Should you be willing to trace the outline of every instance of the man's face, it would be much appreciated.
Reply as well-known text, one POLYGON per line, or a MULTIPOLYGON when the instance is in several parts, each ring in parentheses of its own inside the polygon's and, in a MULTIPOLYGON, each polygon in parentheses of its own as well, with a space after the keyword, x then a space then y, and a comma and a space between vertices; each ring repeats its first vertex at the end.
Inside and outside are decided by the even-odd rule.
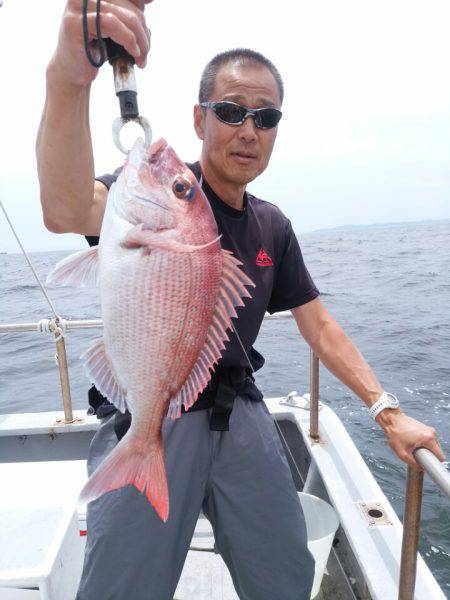
MULTIPOLYGON (((244 186, 264 171, 269 161, 276 137, 277 129, 258 129, 255 125, 252 117, 247 117, 242 125, 238 126, 229 125, 220 121, 211 109, 203 109, 197 104, 194 110, 194 124, 198 137, 203 140, 202 157, 221 181, 244 186)), ((281 103, 278 85, 272 73, 265 66, 241 66, 232 63, 221 68, 217 74, 214 89, 210 101, 232 101, 248 108, 280 107, 281 103)))

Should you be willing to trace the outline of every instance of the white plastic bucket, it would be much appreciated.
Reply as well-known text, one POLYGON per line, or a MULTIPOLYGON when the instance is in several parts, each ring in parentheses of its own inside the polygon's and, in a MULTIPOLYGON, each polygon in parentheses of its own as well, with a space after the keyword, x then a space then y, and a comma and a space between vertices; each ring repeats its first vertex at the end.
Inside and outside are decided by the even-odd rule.
POLYGON ((301 504, 305 519, 307 532, 307 545, 315 560, 315 572, 311 596, 312 599, 319 593, 322 580, 335 534, 339 524, 339 520, 336 512, 330 504, 315 496, 302 492, 298 492, 299 499, 301 504))

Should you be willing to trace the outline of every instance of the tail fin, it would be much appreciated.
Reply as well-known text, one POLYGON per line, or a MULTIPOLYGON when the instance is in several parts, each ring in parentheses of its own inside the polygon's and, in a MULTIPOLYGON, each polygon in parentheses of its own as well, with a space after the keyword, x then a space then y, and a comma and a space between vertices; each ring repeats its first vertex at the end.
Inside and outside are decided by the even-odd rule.
POLYGON ((88 503, 100 497, 106 492, 121 488, 129 484, 134 485, 141 493, 145 493, 146 497, 155 509, 159 517, 166 523, 169 512, 169 502, 167 482, 163 452, 163 446, 161 437, 157 442, 148 443, 137 438, 125 436, 92 475, 81 491, 79 502, 88 503))

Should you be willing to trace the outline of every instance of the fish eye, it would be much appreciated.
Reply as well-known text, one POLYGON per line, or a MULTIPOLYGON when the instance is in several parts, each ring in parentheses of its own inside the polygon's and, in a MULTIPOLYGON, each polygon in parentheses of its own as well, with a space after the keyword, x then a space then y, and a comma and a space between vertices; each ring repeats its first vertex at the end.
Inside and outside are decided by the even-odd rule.
POLYGON ((194 186, 186 179, 182 177, 177 177, 172 186, 173 193, 177 198, 186 200, 191 201, 195 193, 194 186))

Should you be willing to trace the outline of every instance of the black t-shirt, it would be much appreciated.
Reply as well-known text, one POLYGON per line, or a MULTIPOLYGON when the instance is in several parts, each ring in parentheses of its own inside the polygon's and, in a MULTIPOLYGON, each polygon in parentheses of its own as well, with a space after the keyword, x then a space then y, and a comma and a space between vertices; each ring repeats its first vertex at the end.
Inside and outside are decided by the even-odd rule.
MULTIPOLYGON (((252 363, 252 370, 257 371, 264 363, 264 359, 253 347, 259 331, 265 312, 273 313, 290 309, 306 303, 317 297, 319 293, 304 263, 298 241, 293 231, 291 224, 278 207, 245 192, 244 197, 244 211, 237 210, 222 201, 203 177, 202 188, 209 201, 216 220, 222 247, 233 252, 234 256, 242 262, 244 271, 257 286, 249 289, 253 298, 243 298, 244 306, 236 308, 238 319, 233 319, 234 326, 252 363)), ((243 350, 234 332, 228 331, 230 341, 226 343, 220 363, 221 368, 237 367, 248 368, 248 362, 243 350)), ((119 175, 121 167, 111 174, 96 178, 109 188, 119 175)), ((199 181, 201 173, 200 163, 186 163, 199 181)), ((88 236, 87 240, 91 246, 98 244, 99 238, 88 236)))

